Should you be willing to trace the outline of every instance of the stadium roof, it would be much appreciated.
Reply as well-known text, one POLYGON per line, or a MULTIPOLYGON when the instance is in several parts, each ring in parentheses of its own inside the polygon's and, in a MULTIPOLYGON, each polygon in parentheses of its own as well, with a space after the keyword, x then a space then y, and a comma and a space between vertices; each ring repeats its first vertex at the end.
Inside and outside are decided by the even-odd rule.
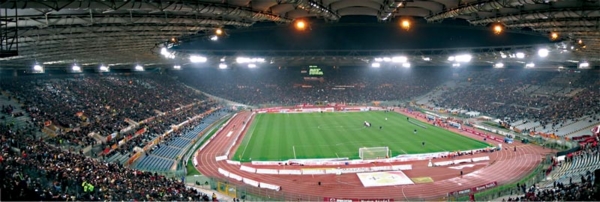
MULTIPOLYGON (((425 20, 430 23, 437 23, 447 19, 463 19, 475 26, 486 26, 491 23, 500 22, 508 28, 518 30, 528 28, 545 36, 554 31, 568 43, 555 46, 559 48, 578 44, 577 51, 562 60, 581 61, 585 60, 593 63, 597 60, 600 47, 600 1, 594 0, 168 0, 79 0, 75 1, 59 0, 7 0, 0 3, 0 13, 2 49, 3 58, 0 58, 0 67, 28 68, 37 61, 49 67, 67 66, 74 63, 91 67, 99 64, 116 65, 129 65, 137 63, 149 64, 173 64, 173 60, 163 58, 159 53, 161 45, 170 40, 213 30, 220 27, 246 28, 263 21, 288 24, 299 18, 318 18, 333 23, 338 21, 345 16, 360 15, 374 16, 381 21, 388 21, 408 16, 425 20)), ((338 57, 353 57, 360 52, 353 51, 347 55, 328 55, 338 57)), ((490 54, 499 54, 495 47, 484 50, 490 54)), ((372 55, 359 55, 353 59, 363 61, 361 57, 372 55)), ((295 55, 293 60, 303 60, 295 55)), ((425 50, 410 50, 414 52, 422 52, 425 50)))

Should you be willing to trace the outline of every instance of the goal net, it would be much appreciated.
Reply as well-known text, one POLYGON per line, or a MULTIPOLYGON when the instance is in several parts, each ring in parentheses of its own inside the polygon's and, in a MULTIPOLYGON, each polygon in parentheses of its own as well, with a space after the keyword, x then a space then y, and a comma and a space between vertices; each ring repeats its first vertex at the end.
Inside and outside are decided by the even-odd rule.
POLYGON ((363 148, 359 148, 359 157, 364 160, 381 159, 389 158, 391 153, 391 152, 388 147, 361 147, 363 148))

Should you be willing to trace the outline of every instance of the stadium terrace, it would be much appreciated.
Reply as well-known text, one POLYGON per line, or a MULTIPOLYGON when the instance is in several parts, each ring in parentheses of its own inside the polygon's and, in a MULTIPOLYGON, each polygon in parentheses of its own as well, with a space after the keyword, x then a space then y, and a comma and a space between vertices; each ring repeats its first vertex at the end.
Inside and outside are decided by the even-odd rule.
POLYGON ((197 0, 159 1, 63 1, 8 0, 0 3, 0 201, 375 201, 593 201, 600 198, 600 84, 598 63, 600 2, 585 0, 507 0, 500 1, 440 0, 287 0, 219 1, 197 0))

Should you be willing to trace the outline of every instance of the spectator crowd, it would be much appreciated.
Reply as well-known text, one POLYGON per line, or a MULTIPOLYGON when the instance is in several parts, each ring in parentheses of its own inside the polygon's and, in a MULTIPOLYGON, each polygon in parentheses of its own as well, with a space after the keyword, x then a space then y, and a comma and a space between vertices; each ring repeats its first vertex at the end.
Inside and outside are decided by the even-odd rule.
POLYGON ((599 93, 600 83, 595 74, 589 74, 573 72, 543 71, 532 71, 520 69, 507 69, 503 70, 491 69, 465 71, 461 73, 457 87, 445 91, 441 96, 432 99, 429 101, 439 107, 464 109, 470 111, 476 111, 502 119, 509 122, 514 122, 520 120, 526 120, 539 123, 544 127, 549 124, 552 129, 562 127, 567 120, 578 121, 584 116, 590 116, 595 120, 600 120, 600 97, 599 93), (561 90, 544 93, 532 93, 526 89, 539 86, 556 88, 561 90), (570 93, 559 93, 566 91, 570 93))
MULTIPOLYGON (((98 159, 88 158, 81 149, 73 148, 57 147, 56 144, 73 143, 83 145, 93 144, 96 140, 87 136, 92 131, 105 136, 131 125, 124 119, 131 119, 140 124, 129 131, 124 132, 121 136, 131 135, 137 129, 146 128, 147 132, 117 149, 118 152, 129 151, 135 146, 142 146, 150 139, 148 135, 162 134, 172 126, 178 124, 217 106, 216 102, 170 78, 151 75, 142 76, 112 76, 55 78, 51 79, 27 78, 1 79, 0 89, 23 104, 24 109, 31 120, 22 125, 0 121, 0 143, 2 151, 0 155, 0 177, 2 200, 108 200, 112 201, 135 200, 208 201, 212 198, 194 189, 188 188, 182 182, 153 173, 130 169, 118 164, 104 162, 98 159), (60 128, 55 138, 41 138, 40 133, 42 127, 47 126, 48 121, 60 128)), ((14 116, 15 106, 3 105, 1 109, 2 114, 8 114, 14 116)), ((117 138, 100 144, 109 145, 117 142, 117 138)), ((199 119, 189 124, 196 124, 203 121, 199 119)))

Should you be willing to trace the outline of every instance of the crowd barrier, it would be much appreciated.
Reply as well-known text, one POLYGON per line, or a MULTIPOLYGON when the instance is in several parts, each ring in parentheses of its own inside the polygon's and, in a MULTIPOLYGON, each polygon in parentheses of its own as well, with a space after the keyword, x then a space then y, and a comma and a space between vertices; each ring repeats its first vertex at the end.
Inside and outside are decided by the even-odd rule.
POLYGON ((342 174, 359 173, 366 172, 389 171, 408 170, 412 170, 412 165, 401 165, 379 166, 366 167, 334 168, 310 168, 288 169, 268 169, 254 168, 249 166, 241 165, 239 169, 245 172, 261 174, 282 175, 314 175, 337 174, 342 174))
POLYGON ((434 167, 445 166, 454 165, 464 163, 471 163, 490 160, 489 156, 483 156, 485 157, 480 157, 464 159, 460 159, 447 161, 434 162, 432 163, 434 167))
POLYGON ((230 172, 221 168, 218 168, 218 172, 223 175, 227 177, 235 180, 240 181, 251 186, 260 188, 269 189, 277 191, 281 191, 281 187, 277 185, 272 184, 258 181, 243 177, 240 176, 236 174, 230 172))

